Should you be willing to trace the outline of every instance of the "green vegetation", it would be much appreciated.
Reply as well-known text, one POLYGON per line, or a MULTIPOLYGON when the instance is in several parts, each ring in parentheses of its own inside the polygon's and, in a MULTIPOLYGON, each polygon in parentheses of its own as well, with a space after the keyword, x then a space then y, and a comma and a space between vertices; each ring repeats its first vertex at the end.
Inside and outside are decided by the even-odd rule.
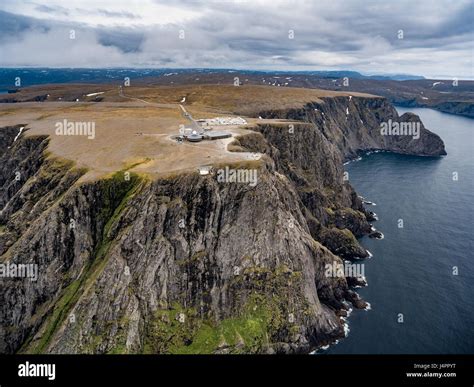
POLYGON ((208 354, 227 347, 231 353, 239 353, 258 352, 264 345, 269 343, 269 338, 273 330, 278 328, 282 322, 282 318, 281 313, 274 300, 268 300, 261 296, 254 295, 248 302, 243 313, 240 317, 226 319, 216 326, 208 323, 202 324, 196 332, 191 345, 183 345, 171 349, 171 352, 183 354, 208 354))
MULTIPOLYGON (((94 258, 83 271, 81 276, 66 287, 58 301, 56 302, 52 313, 48 318, 44 326, 44 330, 38 343, 34 343, 28 352, 39 353, 44 353, 53 335, 67 317, 79 298, 88 287, 93 284, 107 263, 106 256, 112 244, 114 238, 110 234, 112 227, 120 216, 130 198, 136 193, 140 186, 139 178, 132 173, 129 180, 125 180, 122 172, 118 172, 109 179, 104 180, 100 182, 103 205, 99 214, 99 221, 105 224, 103 228, 103 237, 96 247, 94 258)), ((28 348, 28 341, 23 348, 28 348)))
POLYGON ((56 304, 54 308, 52 316, 48 319, 49 323, 46 327, 45 331, 42 335, 40 341, 36 344, 36 348, 32 351, 38 354, 43 353, 53 334, 58 327, 61 322, 67 317, 67 312, 71 309, 71 305, 74 297, 78 290, 81 284, 81 280, 75 280, 66 288, 62 296, 56 304))
POLYGON ((325 208, 325 209, 328 214, 328 215, 333 216, 335 215, 335 213, 333 209, 331 208, 325 208))
POLYGON ((121 171, 122 172, 130 170, 142 164, 145 164, 151 161, 153 159, 146 157, 139 161, 134 163, 130 163, 125 166, 121 171))
POLYGON ((304 315, 307 308, 306 300, 297 299, 291 295, 291 288, 299 283, 301 273, 291 271, 287 266, 283 265, 273 271, 260 267, 250 267, 233 283, 239 288, 241 281, 250 282, 253 290, 248 296, 240 312, 234 317, 226 318, 219 322, 200 316, 194 308, 184 308, 177 303, 166 309, 159 309, 151 322, 146 335, 144 353, 200 354, 210 354, 222 351, 228 353, 258 353, 282 332, 286 332, 290 335, 297 333, 298 325, 289 321, 288 316, 291 312, 288 308, 293 302, 300 305, 296 308, 304 315))
MULTIPOLYGON (((114 336, 115 346, 106 353, 111 354, 127 354, 128 350, 126 345, 127 339, 127 327, 129 323, 129 318, 125 317, 118 322, 118 330, 114 336)), ((92 341, 90 346, 93 353, 96 349, 103 339, 100 335, 95 337, 96 339, 92 341)), ((108 322, 112 325, 112 320, 108 322)), ((115 323, 118 321, 113 321, 115 323)))
POLYGON ((254 295, 247 304, 241 316, 224 320, 218 324, 201 320, 194 309, 185 309, 176 305, 171 309, 157 311, 145 345, 145 353, 203 354, 210 354, 227 346, 232 353, 256 352, 265 344, 269 343, 269 331, 275 324, 275 306, 271 301, 267 302, 263 297, 254 295))
POLYGON ((357 243, 357 240, 353 234, 349 229, 345 228, 343 229, 338 229, 341 233, 345 235, 351 242, 356 243, 357 243))

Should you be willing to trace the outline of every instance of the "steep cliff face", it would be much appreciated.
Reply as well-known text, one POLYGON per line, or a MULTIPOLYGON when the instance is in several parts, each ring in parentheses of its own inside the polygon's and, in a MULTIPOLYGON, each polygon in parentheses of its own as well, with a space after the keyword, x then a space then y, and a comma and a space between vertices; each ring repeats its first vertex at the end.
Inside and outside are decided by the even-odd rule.
POLYGON ((276 170, 289 179, 299 196, 301 210, 305 217, 312 236, 326 246, 334 253, 344 258, 367 258, 367 252, 359 245, 354 236, 362 236, 370 231, 370 226, 367 220, 368 214, 364 209, 360 200, 352 188, 344 178, 342 158, 338 150, 313 124, 301 124, 259 125, 254 128, 257 133, 241 137, 235 144, 240 146, 242 150, 265 153, 274 161, 276 170))
POLYGON ((340 150, 344 159, 354 158, 361 152, 372 150, 384 150, 398 153, 425 156, 438 156, 446 154, 443 141, 435 134, 425 128, 418 116, 408 112, 400 117, 396 110, 385 98, 377 97, 341 97, 322 98, 321 102, 311 103, 300 109, 295 109, 276 111, 260 112, 260 116, 267 118, 282 118, 310 122, 315 125, 326 138, 340 150), (419 139, 409 135, 382 135, 381 130, 381 124, 389 121, 401 123, 420 123, 420 134, 419 139))
POLYGON ((90 182, 78 180, 85 171, 46 155, 47 139, 22 136, 13 142, 19 128, 1 128, 0 146, 2 150, 0 231, 1 263, 35 263, 39 266, 38 280, 2 278, 0 291, 0 353, 166 353, 305 352, 344 336, 343 317, 351 302, 356 308, 366 305, 348 285, 358 282, 354 279, 326 275, 326 265, 341 264, 344 259, 364 258, 367 254, 354 238, 369 231, 371 217, 352 188, 344 178, 342 161, 366 149, 387 149, 420 154, 443 153, 435 135, 424 146, 376 137, 376 129, 382 120, 398 117, 384 100, 345 99, 312 104, 301 110, 261 112, 267 116, 296 119, 304 122, 291 125, 257 125, 252 133, 237 139, 232 148, 263 153, 262 159, 228 167, 257 170, 257 185, 218 181, 215 174, 204 176, 191 172, 152 181, 123 171, 108 178, 90 182), (346 118, 347 102, 354 118, 346 118), (18 169, 22 178, 12 183, 18 169))
POLYGON ((266 163, 259 167, 259 183, 253 188, 247 185, 220 184, 211 176, 204 178, 195 174, 183 175, 173 179, 144 183, 133 177, 124 189, 120 189, 122 175, 101 183, 80 185, 67 193, 58 205, 51 208, 11 247, 4 258, 23 263, 39 263, 40 271, 38 282, 7 282, 1 293, 2 333, 2 350, 9 352, 20 350, 27 352, 183 352, 242 351, 291 350, 308 350, 319 342, 342 336, 342 327, 333 310, 344 307, 342 302, 348 290, 344 278, 325 278, 324 264, 342 261, 312 238, 304 217, 297 205, 298 196, 286 177, 277 174, 266 163), (74 228, 69 227, 70 219, 76 219, 74 228), (116 192, 124 192, 115 201, 116 192))
POLYGON ((286 119, 299 122, 276 125, 259 124, 254 129, 257 133, 240 138, 236 144, 242 147, 235 149, 266 153, 275 161, 276 169, 290 179, 299 194, 311 233, 315 239, 321 242, 334 253, 341 257, 350 259, 367 257, 367 253, 357 242, 353 236, 359 237, 371 231, 368 222, 374 220, 372 214, 364 209, 360 200, 348 182, 348 178, 343 173, 343 162, 353 158, 364 152, 374 150, 382 150, 405 154, 425 156, 438 156, 446 154, 443 142, 438 135, 431 132, 424 127, 418 116, 410 113, 399 116, 396 110, 384 97, 340 97, 323 98, 320 102, 309 103, 303 108, 254 112, 259 117, 286 119), (381 124, 390 122, 419 124, 419 138, 408 135, 382 135, 381 124))
POLYGON ((0 255, 4 253, 29 227, 35 220, 47 210, 74 184, 84 171, 73 169, 71 162, 48 159, 46 151, 48 140, 46 136, 39 136, 23 137, 24 124, 11 127, 1 128, 0 133, 0 224, 5 226, 0 236, 0 255))

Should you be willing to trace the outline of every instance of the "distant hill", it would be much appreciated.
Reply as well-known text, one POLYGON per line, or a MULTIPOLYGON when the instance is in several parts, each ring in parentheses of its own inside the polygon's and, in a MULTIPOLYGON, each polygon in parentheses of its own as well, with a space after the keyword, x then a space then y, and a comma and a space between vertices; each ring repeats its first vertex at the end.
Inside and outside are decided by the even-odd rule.
POLYGON ((99 69, 71 68, 0 68, 0 91, 5 91, 11 89, 16 88, 15 81, 18 76, 20 78, 22 87, 37 85, 57 83, 107 83, 113 81, 122 81, 125 76, 132 78, 170 76, 168 75, 197 73, 206 74, 221 74, 237 72, 241 74, 252 75, 274 75, 274 76, 291 74, 322 78, 330 78, 334 79, 347 77, 353 79, 398 80, 416 80, 425 79, 422 76, 401 74, 391 75, 364 75, 356 71, 345 70, 331 71, 271 71, 249 70, 221 69, 197 69, 193 68, 185 69, 174 69, 170 68, 156 69, 123 68, 99 69))
MULTIPOLYGON (((16 69, 12 68, 0 68, 0 92, 6 93, 7 90, 15 89, 15 77, 21 77, 21 88, 36 85, 67 83, 102 84, 121 84, 125 77, 129 77, 133 85, 157 86, 162 85, 233 84, 237 76, 241 85, 251 84, 281 87, 299 87, 313 89, 322 89, 338 91, 352 91, 385 96, 394 104, 410 107, 427 107, 446 112, 474 118, 474 81, 462 80, 456 83, 451 80, 430 80, 420 76, 403 74, 382 75, 378 74, 364 75, 358 72, 346 70, 334 71, 274 71, 223 69, 119 69, 63 69, 29 68, 16 69), (345 82, 344 77, 348 77, 349 82, 345 82)), ((4 94, 0 100, 4 102, 13 102, 18 98, 13 94, 4 94)))

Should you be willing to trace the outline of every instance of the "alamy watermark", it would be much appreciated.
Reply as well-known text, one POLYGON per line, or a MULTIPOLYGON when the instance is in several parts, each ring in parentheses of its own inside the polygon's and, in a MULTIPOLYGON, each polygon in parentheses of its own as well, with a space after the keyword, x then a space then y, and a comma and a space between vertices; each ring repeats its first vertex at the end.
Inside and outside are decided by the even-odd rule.
POLYGON ((63 121, 59 121, 55 123, 55 134, 59 136, 87 136, 88 139, 95 139, 95 121, 83 121, 85 122, 77 121, 69 121, 65 118, 63 121))
POLYGON ((220 183, 238 183, 247 184, 252 187, 255 187, 257 183, 257 169, 232 169, 227 166, 223 169, 219 169, 215 172, 217 172, 217 181, 220 183))
POLYGON ((19 364, 18 369, 18 377, 42 377, 46 378, 51 381, 55 379, 55 364, 45 363, 47 364, 43 364, 29 363, 27 360, 25 363, 19 364))
POLYGON ((420 133, 421 129, 420 122, 401 122, 393 121, 390 119, 386 122, 382 122, 380 125, 380 131, 381 135, 406 136, 411 136, 415 139, 420 139, 420 133))
POLYGON ((333 278, 358 277, 365 277, 365 273, 364 264, 356 264, 348 263, 344 264, 333 261, 331 264, 325 264, 325 276, 333 278))
POLYGON ((0 266, 0 278, 27 278, 32 281, 36 281, 38 277, 38 264, 26 264, 6 263, 2 263, 0 266))

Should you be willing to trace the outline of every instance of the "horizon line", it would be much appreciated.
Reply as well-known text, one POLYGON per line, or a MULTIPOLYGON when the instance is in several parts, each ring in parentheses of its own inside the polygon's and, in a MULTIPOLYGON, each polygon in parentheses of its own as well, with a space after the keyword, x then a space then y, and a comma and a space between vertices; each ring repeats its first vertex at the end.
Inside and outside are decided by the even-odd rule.
POLYGON ((317 72, 324 73, 347 72, 352 72, 367 77, 389 77, 400 76, 421 77, 417 80, 427 80, 431 79, 442 80, 455 80, 474 81, 474 75, 471 79, 463 76, 442 75, 428 76, 418 74, 402 73, 369 72, 365 72, 358 70, 343 69, 321 70, 314 69, 300 70, 278 69, 264 69, 246 68, 224 67, 172 67, 122 66, 84 67, 77 67, 45 66, 39 66, 35 65, 29 66, 8 66, 0 65, 0 69, 29 69, 76 70, 146 70, 177 70, 181 71, 186 70, 192 70, 241 71, 247 71, 267 73, 273 73, 277 72, 284 73, 304 73, 317 72))

